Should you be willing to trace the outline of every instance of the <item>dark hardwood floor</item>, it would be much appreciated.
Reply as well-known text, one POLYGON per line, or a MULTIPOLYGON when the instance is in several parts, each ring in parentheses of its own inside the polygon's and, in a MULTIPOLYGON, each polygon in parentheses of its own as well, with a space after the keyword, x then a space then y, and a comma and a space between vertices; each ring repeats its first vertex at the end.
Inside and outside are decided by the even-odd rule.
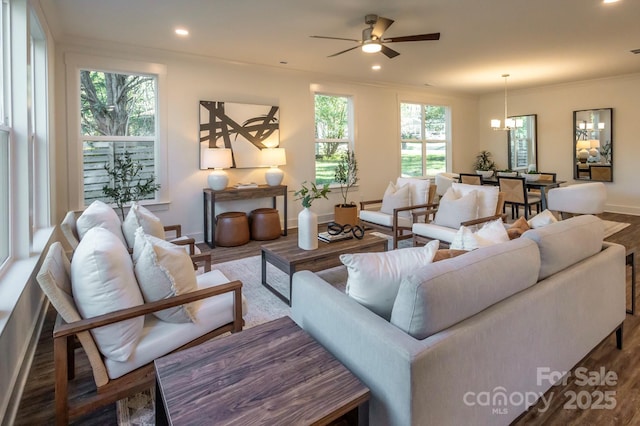
MULTIPOLYGON (((517 425, 629 425, 640 424, 640 329, 640 311, 635 316, 627 315, 624 324, 624 347, 621 351, 616 348, 614 335, 608 337, 574 368, 583 367, 590 371, 597 371, 602 367, 617 374, 617 384, 613 386, 578 386, 574 380, 569 380, 566 386, 554 386, 544 397, 552 399, 549 408, 542 413, 543 403, 540 402, 513 423, 517 425), (565 405, 572 392, 583 397, 579 404, 586 402, 587 396, 595 401, 598 391, 614 391, 615 409, 566 409, 565 405)), ((21 400, 15 425, 54 424, 53 400, 54 392, 52 331, 55 313, 50 307, 40 338, 25 390, 21 400)), ((624 245, 629 250, 634 250, 640 255, 640 216, 605 213, 600 216, 604 219, 632 223, 629 227, 607 239, 624 245)), ((249 256, 259 255, 261 242, 252 241, 248 244, 235 248, 219 247, 213 250, 214 264, 249 256)), ((116 412, 114 404, 72 423, 79 425, 116 425, 116 412)), ((80 357, 77 363, 78 376, 91 382, 91 371, 85 358, 80 357)), ((298 238, 295 230, 290 230, 287 238, 298 238)), ((199 244, 203 251, 209 250, 205 244, 199 244)), ((630 307, 630 285, 627 298, 630 307)), ((630 283, 630 267, 627 279, 630 283)), ((640 308, 640 297, 636 305, 640 308)))

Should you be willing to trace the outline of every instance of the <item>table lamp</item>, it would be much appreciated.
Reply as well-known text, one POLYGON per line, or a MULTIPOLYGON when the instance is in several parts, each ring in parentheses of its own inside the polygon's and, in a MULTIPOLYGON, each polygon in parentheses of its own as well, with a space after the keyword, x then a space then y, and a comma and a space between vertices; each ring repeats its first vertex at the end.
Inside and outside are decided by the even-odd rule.
POLYGON ((282 183, 284 172, 277 167, 281 165, 286 165, 286 156, 284 148, 268 148, 262 150, 262 163, 270 167, 265 173, 265 180, 269 186, 277 186, 282 183))
POLYGON ((204 150, 203 154, 204 156, 203 161, 205 168, 214 169, 208 176, 208 183, 210 188, 214 190, 222 190, 226 188, 228 184, 228 174, 222 169, 231 167, 233 163, 232 160, 232 154, 231 149, 225 148, 209 148, 204 150))
POLYGON ((576 144, 577 156, 578 160, 583 163, 587 161, 589 154, 588 149, 590 149, 591 145, 589 140, 578 140, 576 144))

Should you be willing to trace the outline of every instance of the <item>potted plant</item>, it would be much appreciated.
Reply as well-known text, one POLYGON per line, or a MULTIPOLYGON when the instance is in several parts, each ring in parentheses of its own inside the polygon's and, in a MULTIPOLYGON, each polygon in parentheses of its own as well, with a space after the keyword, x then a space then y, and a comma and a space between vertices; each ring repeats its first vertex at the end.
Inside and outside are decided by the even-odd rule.
POLYGON ((518 174, 517 171, 511 170, 513 169, 506 169, 498 170, 496 171, 496 175, 502 177, 517 177, 518 174))
POLYGON ((495 163, 492 158, 492 154, 487 150, 483 150, 477 155, 473 166, 476 173, 483 176, 483 178, 488 178, 492 176, 495 169, 496 168, 495 163))
POLYGON ((531 169, 521 175, 527 180, 525 181, 531 181, 531 182, 539 180, 540 176, 540 174, 537 170, 533 169, 531 169))
POLYGON ((340 189, 343 203, 335 205, 334 214, 334 221, 339 224, 344 225, 346 224, 355 225, 358 219, 357 212, 357 207, 355 203, 348 201, 348 192, 358 181, 358 166, 354 151, 348 150, 340 157, 340 161, 335 170, 334 181, 340 184, 340 189))
POLYGON ((317 214, 310 210, 310 208, 314 200, 321 198, 327 199, 327 195, 330 191, 329 184, 324 184, 320 189, 314 182, 308 187, 306 181, 301 184, 301 189, 294 193, 295 199, 301 201, 303 209, 298 216, 298 245, 301 249, 308 250, 313 250, 318 248, 318 223, 317 214))
POLYGON ((110 183, 103 186, 102 190, 104 195, 112 200, 116 205, 120 212, 123 222, 124 220, 124 207, 127 203, 140 200, 161 188, 160 184, 155 184, 155 177, 152 173, 149 177, 144 178, 140 174, 143 168, 142 164, 132 159, 130 152, 126 151, 123 154, 115 158, 113 168, 107 163, 103 166, 110 178, 110 183))

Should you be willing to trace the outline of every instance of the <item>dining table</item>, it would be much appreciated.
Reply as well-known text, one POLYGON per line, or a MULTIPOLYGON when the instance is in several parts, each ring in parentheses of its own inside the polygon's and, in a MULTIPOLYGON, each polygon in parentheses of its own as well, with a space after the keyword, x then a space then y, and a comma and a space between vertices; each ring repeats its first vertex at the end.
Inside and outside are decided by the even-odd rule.
MULTIPOLYGON (((567 182, 559 180, 554 182, 553 181, 539 180, 531 181, 533 180, 525 180, 525 185, 527 189, 536 189, 540 190, 541 196, 541 209, 544 211, 547 207, 547 198, 546 194, 548 189, 558 187, 562 184, 567 182)), ((499 184, 496 176, 489 178, 483 178, 483 184, 488 185, 492 185, 496 186, 499 184)))

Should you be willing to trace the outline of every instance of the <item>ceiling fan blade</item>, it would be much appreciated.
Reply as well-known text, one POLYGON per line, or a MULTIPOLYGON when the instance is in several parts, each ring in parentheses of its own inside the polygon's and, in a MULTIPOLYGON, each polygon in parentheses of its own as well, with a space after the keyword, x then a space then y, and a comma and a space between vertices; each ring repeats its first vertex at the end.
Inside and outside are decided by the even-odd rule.
POLYGON ((382 17, 378 17, 375 25, 371 33, 371 35, 379 39, 381 39, 383 34, 394 22, 394 20, 382 17))
POLYGON ((322 36, 316 36, 314 35, 309 37, 313 38, 326 39, 338 40, 353 41, 359 43, 361 42, 361 40, 345 38, 336 37, 322 36))
POLYGON ((382 45, 381 46, 381 53, 382 53, 388 57, 390 59, 392 59, 397 56, 401 54, 400 53, 386 46, 382 45))
POLYGON ((382 41, 386 43, 393 42, 400 42, 419 41, 440 40, 440 33, 432 33, 430 34, 426 34, 407 36, 386 38, 382 41))
MULTIPOLYGON (((342 54, 355 49, 359 48, 361 46, 357 46, 350 48, 339 52, 328 56, 329 57, 334 57, 342 54)), ((384 46, 383 47, 384 49, 384 46)))

